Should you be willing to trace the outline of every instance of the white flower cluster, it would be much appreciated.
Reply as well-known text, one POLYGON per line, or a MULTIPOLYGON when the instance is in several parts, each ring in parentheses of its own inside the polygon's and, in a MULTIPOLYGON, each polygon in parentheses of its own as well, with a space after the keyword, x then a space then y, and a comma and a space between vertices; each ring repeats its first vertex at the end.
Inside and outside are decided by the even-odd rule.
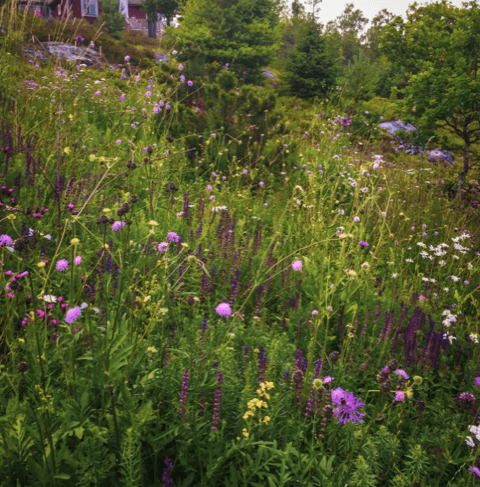
MULTIPOLYGON (((469 431, 475 435, 475 439, 480 442, 480 427, 472 425, 469 427, 469 431)), ((473 447, 471 448, 475 447, 475 442, 474 442, 472 437, 471 436, 467 436, 466 438, 466 442, 468 446, 473 447)))
POLYGON ((447 333, 444 333, 443 337, 444 339, 448 339, 450 342, 451 345, 455 339, 456 341, 456 337, 449 334, 449 332, 445 332, 447 333))
POLYGON ((442 314, 442 316, 446 317, 444 319, 441 323, 447 327, 450 327, 453 322, 454 324, 457 320, 457 315, 453 314, 450 310, 446 309, 442 314))
POLYGON ((469 336, 472 341, 477 344, 479 343, 478 337, 477 333, 471 333, 469 336))

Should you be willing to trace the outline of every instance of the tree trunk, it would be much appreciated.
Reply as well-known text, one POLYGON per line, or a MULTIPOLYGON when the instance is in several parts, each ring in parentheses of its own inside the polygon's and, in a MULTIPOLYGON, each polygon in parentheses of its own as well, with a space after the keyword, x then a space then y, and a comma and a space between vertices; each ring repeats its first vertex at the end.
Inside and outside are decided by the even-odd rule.
POLYGON ((156 39, 156 25, 157 27, 156 21, 149 21, 147 22, 148 30, 148 37, 155 39, 156 39))
POLYGON ((463 169, 459 175, 458 182, 458 186, 457 190, 456 199, 462 200, 463 199, 465 184, 466 177, 468 173, 469 169, 469 156, 470 154, 469 149, 470 145, 469 141, 465 141, 464 150, 464 154, 463 169))

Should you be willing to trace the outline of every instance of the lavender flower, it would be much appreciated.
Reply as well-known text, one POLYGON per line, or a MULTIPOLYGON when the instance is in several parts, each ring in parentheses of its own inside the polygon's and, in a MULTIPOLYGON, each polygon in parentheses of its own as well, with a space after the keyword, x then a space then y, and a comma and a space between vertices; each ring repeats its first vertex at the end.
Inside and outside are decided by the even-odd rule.
POLYGON ((168 232, 167 235, 167 240, 171 241, 172 242, 178 243, 180 238, 178 234, 174 232, 168 232))
POLYGON ((76 307, 69 309, 66 314, 65 319, 66 323, 71 324, 75 323, 78 318, 80 317, 81 313, 81 309, 78 305, 76 307))
POLYGON ((343 423, 343 424, 351 422, 357 423, 363 424, 360 418, 366 415, 358 410, 365 405, 364 403, 352 393, 343 391, 340 387, 332 391, 332 401, 339 407, 333 411, 339 419, 337 424, 343 423))
POLYGON ((115 232, 119 231, 121 228, 125 227, 125 222, 119 221, 115 221, 112 226, 112 230, 115 232))
POLYGON ((302 269, 303 265, 301 261, 299 260, 292 262, 292 269, 296 271, 298 271, 302 269))
POLYGON ((168 249, 169 243, 167 242, 162 242, 157 246, 158 251, 163 252, 167 251, 168 249))
POLYGON ((74 265, 78 266, 79 265, 82 263, 82 257, 80 256, 76 256, 74 260, 74 265))
POLYGON ((476 387, 480 387, 480 375, 478 378, 477 376, 474 380, 474 383, 476 387))
POLYGON ((395 401, 400 402, 401 402, 405 401, 405 397, 406 397, 405 393, 402 391, 397 391, 395 394, 395 398, 394 396, 395 401))
POLYGON ((4 234, 0 236, 0 246, 4 246, 3 245, 7 246, 11 246, 13 242, 13 239, 8 235, 4 234))
POLYGON ((56 264, 56 269, 61 272, 65 272, 68 268, 69 263, 68 262, 66 259, 60 259, 56 264))
POLYGON ((216 312, 219 316, 224 317, 229 317, 232 313, 232 311, 230 305, 227 303, 220 303, 215 309, 216 312))

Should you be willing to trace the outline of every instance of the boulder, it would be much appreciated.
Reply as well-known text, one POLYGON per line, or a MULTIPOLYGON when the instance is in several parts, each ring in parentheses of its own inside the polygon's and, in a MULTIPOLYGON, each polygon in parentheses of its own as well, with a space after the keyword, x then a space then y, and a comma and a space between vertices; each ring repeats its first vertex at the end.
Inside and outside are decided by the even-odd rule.
MULTIPOLYGON (((425 154, 430 162, 444 161, 450 165, 454 165, 454 153, 438 148, 431 150, 423 150, 421 147, 406 143, 401 140, 400 139, 398 147, 395 148, 395 154, 398 154, 398 151, 402 151, 406 154, 411 155, 420 155, 425 154)), ((413 131, 418 128, 411 124, 406 124, 400 120, 395 120, 393 121, 383 122, 378 124, 379 127, 387 130, 392 137, 399 138, 394 134, 401 130, 408 132, 413 131)))
POLYGON ((105 58, 92 48, 81 46, 75 46, 67 43, 55 42, 45 42, 40 45, 27 46, 22 50, 28 58, 45 62, 49 62, 51 58, 57 59, 62 59, 89 66, 101 67, 106 62, 105 58))
POLYGON ((411 124, 405 124, 403 121, 399 120, 393 120, 395 121, 390 121, 379 123, 378 126, 382 128, 387 130, 391 136, 394 136, 397 131, 403 130, 407 132, 412 131, 417 129, 418 128, 411 124))

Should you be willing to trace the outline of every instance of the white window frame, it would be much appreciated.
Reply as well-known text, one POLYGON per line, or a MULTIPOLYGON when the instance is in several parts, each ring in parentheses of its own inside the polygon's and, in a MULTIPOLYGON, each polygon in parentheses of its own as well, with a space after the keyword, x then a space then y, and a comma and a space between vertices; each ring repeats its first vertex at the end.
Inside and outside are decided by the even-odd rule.
POLYGON ((82 8, 82 16, 89 17, 98 17, 98 0, 82 0, 81 4, 82 8))

